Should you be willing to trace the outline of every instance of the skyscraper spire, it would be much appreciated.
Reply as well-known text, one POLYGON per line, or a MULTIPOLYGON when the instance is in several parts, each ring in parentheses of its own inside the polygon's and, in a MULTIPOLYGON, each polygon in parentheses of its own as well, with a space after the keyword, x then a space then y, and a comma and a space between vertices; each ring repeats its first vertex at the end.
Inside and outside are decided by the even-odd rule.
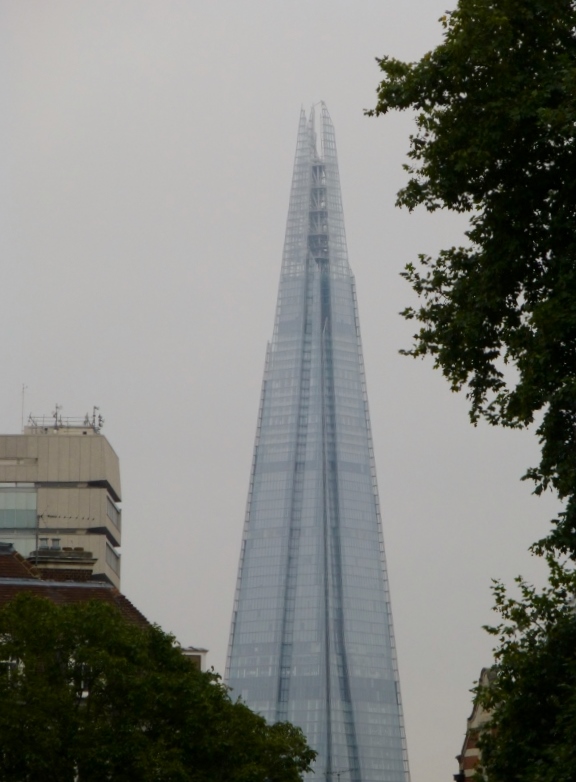
POLYGON ((316 136, 314 108, 308 120, 301 111, 273 339, 268 347, 232 622, 226 678, 234 693, 270 721, 288 720, 300 726, 317 752, 316 778, 360 782, 408 782, 408 770, 387 577, 354 282, 348 263, 334 130, 327 110, 321 103, 319 140, 316 136))

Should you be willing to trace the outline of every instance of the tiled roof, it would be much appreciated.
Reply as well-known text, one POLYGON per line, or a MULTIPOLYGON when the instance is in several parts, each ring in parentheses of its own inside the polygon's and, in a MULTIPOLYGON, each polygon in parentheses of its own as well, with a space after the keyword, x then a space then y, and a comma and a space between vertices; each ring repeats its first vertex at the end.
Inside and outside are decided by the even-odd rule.
POLYGON ((5 552, 0 551, 0 579, 7 578, 34 579, 40 579, 40 574, 34 565, 26 561, 18 552, 13 550, 5 552))
POLYGON ((127 620, 142 627, 151 625, 148 621, 128 599, 109 583, 101 581, 64 581, 44 580, 39 569, 27 561, 18 553, 12 549, 0 550, 0 608, 21 593, 33 594, 50 600, 59 605, 95 600, 99 600, 115 605, 127 620))
POLYGON ((47 599, 59 605, 98 600, 115 605, 129 622, 144 627, 151 625, 148 621, 134 605, 112 585, 101 582, 59 582, 7 577, 9 578, 0 578, 0 608, 22 593, 36 595, 47 599))

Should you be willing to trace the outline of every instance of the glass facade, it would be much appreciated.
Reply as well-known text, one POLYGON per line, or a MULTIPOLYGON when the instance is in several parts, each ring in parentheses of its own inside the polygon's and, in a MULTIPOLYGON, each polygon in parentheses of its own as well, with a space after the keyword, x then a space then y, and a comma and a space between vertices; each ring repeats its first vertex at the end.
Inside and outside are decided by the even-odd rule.
POLYGON ((273 339, 267 354, 232 623, 226 678, 234 693, 270 721, 288 720, 300 726, 318 753, 314 778, 366 782, 408 782, 408 770, 398 678, 353 274, 348 265, 334 132, 328 112, 322 103, 318 139, 313 115, 301 114, 273 339))

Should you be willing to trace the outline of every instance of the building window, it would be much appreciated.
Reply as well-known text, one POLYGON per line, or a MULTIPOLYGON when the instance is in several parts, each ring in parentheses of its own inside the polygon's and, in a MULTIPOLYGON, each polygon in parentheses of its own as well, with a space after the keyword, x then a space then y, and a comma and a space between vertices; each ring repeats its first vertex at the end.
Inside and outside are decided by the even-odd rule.
POLYGON ((35 528, 37 524, 37 493, 34 486, 14 484, 0 484, 0 528, 35 528))
POLYGON ((119 576, 120 574, 120 556, 107 542, 106 549, 106 562, 111 569, 119 576))
POLYGON ((121 512, 112 500, 107 496, 107 515, 114 525, 120 530, 121 526, 121 512))

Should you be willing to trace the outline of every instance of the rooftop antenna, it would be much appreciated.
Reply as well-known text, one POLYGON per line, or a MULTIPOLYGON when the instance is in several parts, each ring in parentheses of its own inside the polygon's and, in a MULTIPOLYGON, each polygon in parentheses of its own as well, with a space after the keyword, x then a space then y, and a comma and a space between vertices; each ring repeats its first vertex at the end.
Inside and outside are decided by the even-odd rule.
POLYGON ((104 419, 100 413, 96 413, 101 409, 97 406, 93 406, 92 419, 92 427, 97 434, 101 429, 104 423, 104 419))
POLYGON ((62 406, 56 403, 55 405, 55 409, 52 414, 52 415, 54 419, 54 428, 57 429, 62 425, 62 419, 60 413, 61 409, 62 411, 62 406))
POLYGON ((24 429, 24 419, 25 399, 25 392, 28 387, 23 383, 22 382, 21 399, 21 428, 22 432, 24 429))

